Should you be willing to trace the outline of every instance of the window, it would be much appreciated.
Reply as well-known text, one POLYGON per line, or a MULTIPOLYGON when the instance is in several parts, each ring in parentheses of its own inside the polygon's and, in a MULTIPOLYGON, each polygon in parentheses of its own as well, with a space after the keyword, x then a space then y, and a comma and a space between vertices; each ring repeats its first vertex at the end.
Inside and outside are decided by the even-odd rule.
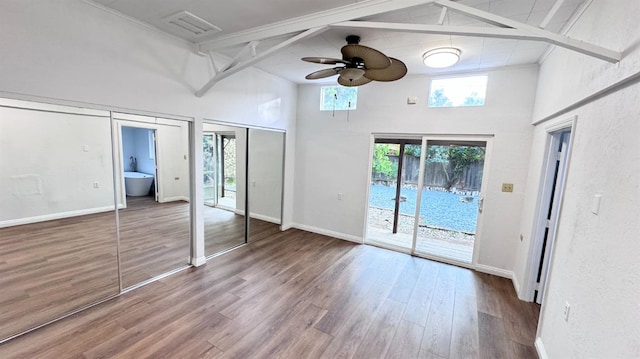
POLYGON ((351 110, 356 109, 357 101, 357 87, 329 86, 321 88, 320 111, 345 110, 351 110))
POLYGON ((487 75, 475 76, 454 78, 438 79, 431 80, 431 84, 428 107, 448 107, 471 106, 483 106, 485 101, 486 88, 487 84, 487 75))

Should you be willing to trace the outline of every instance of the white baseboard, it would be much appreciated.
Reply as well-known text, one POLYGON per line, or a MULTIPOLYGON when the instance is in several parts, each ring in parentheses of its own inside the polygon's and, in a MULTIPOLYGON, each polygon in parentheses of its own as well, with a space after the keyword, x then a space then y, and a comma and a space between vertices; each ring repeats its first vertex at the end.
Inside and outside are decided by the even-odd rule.
POLYGON ((285 231, 289 229, 295 228, 295 225, 292 223, 285 223, 287 224, 282 224, 280 228, 282 230, 280 231, 285 231))
POLYGON ((486 265, 478 264, 475 266, 475 270, 485 273, 502 277, 510 279, 512 279, 513 275, 514 275, 512 271, 510 271, 503 269, 486 265))
POLYGON ((20 225, 29 224, 59 219, 74 217, 98 213, 113 211, 115 210, 113 205, 111 206, 99 207, 80 210, 63 212, 37 216, 15 219, 10 220, 0 221, 0 228, 2 228, 20 225))
POLYGON ((359 244, 363 244, 363 239, 360 237, 345 234, 312 226, 304 225, 295 223, 291 226, 294 228, 323 235, 340 239, 345 240, 359 244))
POLYGON ((514 271, 512 274, 511 278, 514 288, 516 292, 517 297, 522 300, 520 294, 520 284, 514 271))
POLYGON ((549 358, 547 354, 542 341, 540 337, 537 337, 534 344, 538 355, 539 359, 547 359, 549 358))
POLYGON ((280 224, 280 219, 264 215, 253 213, 251 213, 250 218, 254 218, 255 219, 264 221, 276 224, 280 224))
POLYGON ((206 264, 206 257, 202 256, 202 257, 193 258, 193 257, 190 258, 190 262, 193 266, 198 267, 202 266, 202 265, 206 264))
POLYGON ((159 198, 158 202, 160 203, 164 203, 178 201, 182 201, 189 202, 189 198, 184 196, 173 196, 175 197, 171 197, 159 198))

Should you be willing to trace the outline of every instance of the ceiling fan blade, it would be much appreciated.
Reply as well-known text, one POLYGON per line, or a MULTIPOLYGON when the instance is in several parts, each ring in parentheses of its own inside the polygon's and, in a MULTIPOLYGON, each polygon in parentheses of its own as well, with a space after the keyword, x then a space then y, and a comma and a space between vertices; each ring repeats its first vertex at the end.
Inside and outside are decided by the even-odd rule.
POLYGON ((336 75, 344 68, 341 67, 338 67, 330 69, 325 69, 321 70, 308 74, 305 78, 309 80, 318 79, 324 78, 336 75))
POLYGON ((338 79, 338 83, 343 86, 349 87, 360 86, 368 83, 372 81, 373 80, 363 77, 357 78, 359 79, 350 80, 341 76, 338 79))
POLYGON ((300 59, 307 62, 309 62, 323 64, 335 65, 340 63, 341 64, 351 64, 351 62, 346 60, 338 59, 334 58, 318 57, 304 57, 300 59))
POLYGON ((355 44, 349 44, 342 47, 341 52, 343 54, 343 58, 348 59, 358 58, 363 60, 365 69, 383 69, 391 65, 391 61, 386 55, 379 51, 375 49, 366 46, 355 44))
POLYGON ((406 65, 401 61, 395 58, 390 58, 392 64, 388 67, 383 69, 367 69, 363 76, 371 80, 387 82, 392 81, 398 80, 406 75, 407 71, 406 65))

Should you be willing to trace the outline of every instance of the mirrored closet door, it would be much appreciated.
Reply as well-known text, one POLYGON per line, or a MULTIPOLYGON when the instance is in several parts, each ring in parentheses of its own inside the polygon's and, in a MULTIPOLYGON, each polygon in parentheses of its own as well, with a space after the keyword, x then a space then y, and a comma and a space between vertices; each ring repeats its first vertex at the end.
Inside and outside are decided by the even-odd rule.
POLYGON ((188 265, 190 250, 190 209, 189 122, 161 118, 113 113, 113 125, 116 168, 121 270, 122 274, 123 288, 127 288, 188 265))
POLYGON ((248 173, 249 179, 248 193, 250 216, 248 242, 255 241, 266 237, 280 231, 281 220, 283 179, 285 133, 279 131, 249 128, 249 169, 248 173))
POLYGON ((110 120, 109 112, 0 99, 0 216, 0 341, 43 324, 119 293, 116 223, 110 120))
POLYGON ((245 219, 246 181, 247 129, 243 127, 238 127, 208 123, 203 124, 203 159, 204 213, 205 255, 210 256, 237 246, 246 243, 246 224, 245 219))

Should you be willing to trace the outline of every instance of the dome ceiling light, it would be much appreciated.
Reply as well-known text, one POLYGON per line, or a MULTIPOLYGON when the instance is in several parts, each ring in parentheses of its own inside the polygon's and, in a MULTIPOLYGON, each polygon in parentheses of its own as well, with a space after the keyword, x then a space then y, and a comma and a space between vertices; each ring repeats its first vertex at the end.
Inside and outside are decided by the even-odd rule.
POLYGON ((449 67, 455 65, 459 61, 461 53, 459 49, 451 47, 444 47, 431 50, 423 54, 423 61, 426 66, 433 68, 444 68, 449 67))

